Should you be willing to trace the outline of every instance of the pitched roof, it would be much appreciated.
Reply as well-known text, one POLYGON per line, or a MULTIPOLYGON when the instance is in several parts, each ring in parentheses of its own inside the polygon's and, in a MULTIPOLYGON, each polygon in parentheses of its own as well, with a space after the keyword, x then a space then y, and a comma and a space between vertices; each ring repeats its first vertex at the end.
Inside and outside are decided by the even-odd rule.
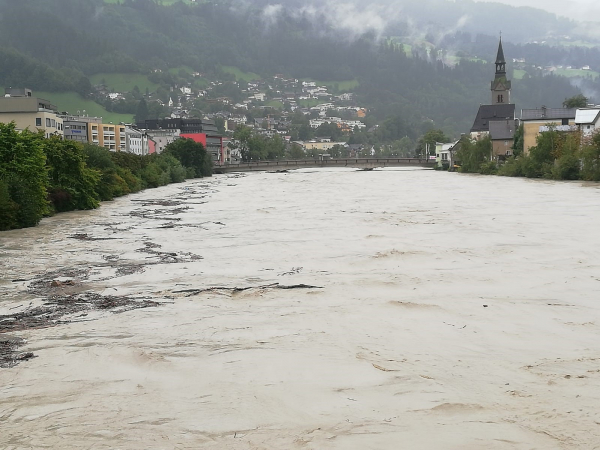
POLYGON ((515 120, 505 120, 491 121, 489 124, 489 128, 490 136, 492 140, 506 140, 513 139, 515 130, 515 120))
POLYGON ((503 51, 502 42, 501 37, 500 39, 497 56, 496 60, 496 64, 504 63, 506 62, 505 59, 503 51))
POLYGON ((480 106, 475 120, 473 126, 470 131, 472 132, 489 131, 489 122, 509 119, 514 120, 515 116, 515 104, 497 104, 495 105, 482 105, 480 106))
POLYGON ((576 111, 575 124, 590 124, 595 123, 598 119, 599 114, 600 116, 600 109, 579 109, 576 111))
POLYGON ((558 119, 575 119, 576 115, 576 108, 543 108, 539 109, 521 109, 521 120, 535 120, 558 119))

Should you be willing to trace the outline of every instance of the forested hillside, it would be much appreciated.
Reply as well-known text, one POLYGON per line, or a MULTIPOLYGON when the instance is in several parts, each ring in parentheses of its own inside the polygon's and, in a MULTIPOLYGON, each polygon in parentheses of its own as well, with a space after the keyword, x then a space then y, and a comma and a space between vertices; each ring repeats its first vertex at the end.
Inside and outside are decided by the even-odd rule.
MULTIPOLYGON (((86 97, 91 90, 91 77, 96 74, 125 73, 153 74, 152 82, 167 88, 174 83, 175 76, 169 69, 185 66, 202 73, 207 80, 225 80, 233 78, 222 67, 229 66, 266 77, 278 73, 293 77, 338 82, 357 79, 359 85, 354 91, 359 102, 367 106, 374 122, 394 116, 399 123, 398 136, 416 135, 433 125, 455 135, 468 130, 479 104, 489 102, 489 82, 493 76, 493 66, 480 59, 493 60, 498 38, 454 31, 443 35, 441 26, 435 27, 428 37, 438 45, 419 48, 416 44, 411 52, 395 40, 382 38, 382 32, 409 39, 414 32, 398 14, 396 20, 385 25, 386 29, 374 29, 348 38, 328 20, 318 13, 301 13, 278 6, 276 17, 265 17, 266 2, 245 3, 245 11, 239 11, 240 2, 228 1, 210 3, 162 5, 148 0, 122 0, 116 3, 106 3, 101 0, 0 0, 0 86, 25 86, 44 91, 75 91, 86 97), (456 58, 451 64, 442 56, 458 50, 479 58, 456 58), (152 73, 156 68, 163 71, 161 76, 152 73)), ((512 84, 516 107, 559 106, 564 99, 579 92, 566 78, 533 74, 512 84)), ((538 22, 561 31, 570 30, 571 23, 534 10, 503 7, 513 19, 539 17, 538 22)), ((440 14, 444 11, 453 16, 465 11, 470 2, 464 2, 454 8, 449 4, 433 10, 431 20, 441 20, 440 14)), ((485 17, 483 4, 470 4, 472 17, 485 17)), ((530 47, 519 45, 505 47, 508 58, 511 51, 530 51, 530 47)), ((600 60, 598 49, 589 49, 582 58, 600 60)), ((477 30, 471 19, 464 28, 477 30)), ((568 58, 570 50, 564 50, 561 58, 568 58)), ((290 9, 298 2, 289 1, 290 9)), ((426 8, 429 3, 425 2, 419 7, 426 8)))

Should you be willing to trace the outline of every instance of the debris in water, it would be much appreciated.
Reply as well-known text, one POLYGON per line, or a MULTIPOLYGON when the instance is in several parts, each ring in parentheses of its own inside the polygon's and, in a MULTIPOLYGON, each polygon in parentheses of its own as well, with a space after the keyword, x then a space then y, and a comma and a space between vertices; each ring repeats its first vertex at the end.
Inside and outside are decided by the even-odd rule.
POLYGON ((172 293, 180 293, 187 294, 186 296, 191 296, 206 292, 228 291, 233 294, 253 289, 282 289, 286 290, 297 289, 323 289, 323 287, 304 284, 286 285, 282 285, 278 283, 272 283, 274 284, 256 286, 240 287, 227 287, 217 286, 200 289, 189 289, 174 291, 172 293))
POLYGON ((33 352, 18 352, 19 347, 25 344, 25 340, 20 338, 9 336, 0 337, 0 368, 12 368, 20 362, 28 360, 34 357, 33 352))
POLYGON ((24 311, 6 315, 0 315, 0 333, 52 327, 64 323, 74 321, 64 318, 68 315, 95 310, 109 310, 115 313, 156 306, 161 303, 145 299, 138 299, 126 296, 119 296, 103 295, 91 292, 86 292, 81 294, 69 295, 56 295, 48 298, 44 304, 24 310, 24 311))

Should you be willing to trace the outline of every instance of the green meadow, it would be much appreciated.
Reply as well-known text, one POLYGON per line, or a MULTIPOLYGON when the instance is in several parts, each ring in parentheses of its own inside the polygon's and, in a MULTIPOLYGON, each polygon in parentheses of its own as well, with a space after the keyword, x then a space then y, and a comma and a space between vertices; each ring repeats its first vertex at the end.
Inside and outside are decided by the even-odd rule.
POLYGON ((80 95, 74 92, 66 92, 60 93, 35 91, 34 94, 51 102, 62 112, 68 112, 71 114, 85 114, 89 116, 93 116, 102 117, 104 122, 121 123, 119 122, 133 123, 133 115, 113 113, 108 111, 101 105, 91 100, 82 98, 80 95))
MULTIPOLYGON (((49 101, 57 107, 60 112, 67 112, 71 114, 85 114, 91 116, 102 117, 104 122, 120 123, 121 122, 130 123, 134 120, 132 115, 112 113, 107 111, 104 107, 91 100, 85 99, 75 92, 68 92, 58 93, 54 92, 34 91, 33 95, 49 101)), ((4 87, 0 86, 0 92, 4 94, 4 87)))
POLYGON ((226 73, 233 74, 236 78, 237 81, 244 81, 248 82, 261 79, 260 75, 250 72, 242 72, 239 68, 232 66, 221 66, 221 69, 226 73))
POLYGON ((108 88, 115 92, 123 93, 126 92, 131 92, 136 85, 143 94, 147 87, 149 91, 154 92, 159 86, 159 85, 150 81, 146 75, 135 73, 99 73, 90 77, 90 82, 94 85, 98 85, 104 82, 108 88))
POLYGON ((599 72, 590 70, 572 69, 556 69, 553 73, 557 75, 563 76, 569 78, 581 77, 582 78, 596 78, 600 75, 599 72))

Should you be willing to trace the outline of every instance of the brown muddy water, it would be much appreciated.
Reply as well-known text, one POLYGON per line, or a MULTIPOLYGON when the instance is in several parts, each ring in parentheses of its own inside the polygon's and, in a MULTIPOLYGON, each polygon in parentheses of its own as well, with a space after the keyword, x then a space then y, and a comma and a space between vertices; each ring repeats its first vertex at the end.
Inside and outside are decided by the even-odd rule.
POLYGON ((35 228, 0 233, 0 426, 0 448, 5 449, 507 449, 600 449, 600 192, 599 185, 449 174, 423 170, 377 170, 369 172, 339 169, 221 176, 147 191, 103 204, 99 210, 56 215, 35 228))

